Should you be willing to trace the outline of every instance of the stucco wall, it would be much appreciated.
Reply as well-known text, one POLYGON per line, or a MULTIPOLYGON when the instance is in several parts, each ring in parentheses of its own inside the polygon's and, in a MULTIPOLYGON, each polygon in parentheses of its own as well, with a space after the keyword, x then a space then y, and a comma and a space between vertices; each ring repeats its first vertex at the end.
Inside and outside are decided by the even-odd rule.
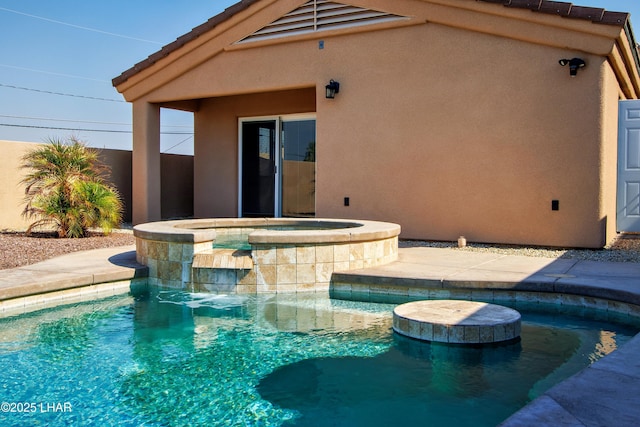
MULTIPOLYGON (((398 222, 403 226, 403 237, 454 240, 462 234, 472 241, 596 247, 611 237, 611 189, 601 190, 602 179, 611 187, 616 135, 613 116, 617 115, 617 94, 601 57, 583 55, 589 64, 575 79, 556 62, 577 53, 432 24, 418 27, 344 36, 325 41, 325 49, 319 52, 316 42, 304 42, 239 51, 217 57, 204 68, 231 69, 242 56, 245 67, 243 91, 268 78, 276 88, 286 80, 302 83, 314 79, 318 88, 317 117, 317 215, 323 217, 365 218, 398 222), (324 84, 331 78, 341 81, 341 91, 335 100, 323 99, 324 84), (277 75, 262 75, 262 64, 286 63, 288 67, 277 75), (551 211, 552 200, 559 200, 560 211, 551 211), (350 207, 343 207, 344 196, 352 199, 350 207)), ((309 107, 292 104, 287 110, 277 103, 278 97, 261 95, 206 100, 196 115, 196 216, 237 216, 237 117, 309 111, 309 107)))
POLYGON ((3 156, 3 165, 0 169, 0 198, 0 230, 18 230, 25 229, 28 224, 21 216, 23 206, 24 188, 20 184, 22 177, 22 173, 20 169, 21 159, 29 150, 34 148, 34 144, 23 143, 7 141, 0 141, 0 150, 3 156))
MULTIPOLYGON (((40 144, 0 140, 0 151, 3 156, 3 166, 0 170, 0 203, 0 230, 25 230, 30 223, 21 216, 23 208, 24 187, 20 183, 24 173, 20 167, 22 156, 40 144)), ((163 183, 162 196, 162 208, 163 218, 186 217, 193 216, 193 156, 162 154, 163 183)), ((130 151, 105 149, 99 151, 103 162, 111 168, 111 176, 110 181, 118 190, 124 201, 125 209, 123 217, 124 222, 131 222, 131 182, 132 172, 130 151)))
MULTIPOLYGON (((317 121, 316 213, 320 217, 363 218, 401 223, 403 238, 454 240, 462 234, 470 241, 584 247, 600 247, 613 237, 615 224, 615 181, 618 85, 607 60, 619 28, 472 2, 451 2, 451 7, 437 2, 394 1, 394 11, 415 18, 406 26, 381 30, 342 33, 240 46, 231 44, 295 7, 299 2, 283 0, 215 29, 189 47, 189 55, 164 58, 167 64, 160 72, 152 67, 122 86, 128 100, 161 104, 173 101, 195 100, 195 216, 237 216, 238 187, 238 118, 316 111, 317 121), (557 60, 577 56, 588 63, 573 79, 557 60), (331 78, 341 82, 341 90, 335 100, 324 99, 324 87, 331 78), (552 200, 559 201, 559 211, 552 210, 552 200), (350 197, 350 207, 343 206, 344 197, 350 197)), ((362 6, 383 8, 388 2, 369 1, 362 6)))

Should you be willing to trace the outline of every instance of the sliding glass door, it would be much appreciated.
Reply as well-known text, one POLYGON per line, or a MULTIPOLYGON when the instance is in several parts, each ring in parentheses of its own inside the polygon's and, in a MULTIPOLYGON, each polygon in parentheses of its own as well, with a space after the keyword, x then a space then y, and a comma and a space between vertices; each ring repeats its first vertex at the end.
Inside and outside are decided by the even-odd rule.
POLYGON ((240 122, 240 212, 242 217, 315 217, 315 197, 316 125, 315 118, 307 115, 270 118, 264 119, 245 119, 240 122))

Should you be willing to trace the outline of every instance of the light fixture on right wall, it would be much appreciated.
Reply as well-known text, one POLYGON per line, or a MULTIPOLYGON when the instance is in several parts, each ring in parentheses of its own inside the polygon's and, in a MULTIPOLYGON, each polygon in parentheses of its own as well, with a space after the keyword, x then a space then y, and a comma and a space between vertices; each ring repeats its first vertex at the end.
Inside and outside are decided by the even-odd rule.
POLYGON ((329 99, 333 99, 335 98, 335 94, 339 93, 340 87, 340 86, 339 82, 335 81, 332 79, 326 87, 326 98, 329 99))
POLYGON ((583 59, 579 58, 573 58, 571 59, 563 59, 559 60, 559 65, 564 66, 569 65, 570 75, 571 77, 575 77, 577 74, 578 70, 585 67, 586 63, 583 59))

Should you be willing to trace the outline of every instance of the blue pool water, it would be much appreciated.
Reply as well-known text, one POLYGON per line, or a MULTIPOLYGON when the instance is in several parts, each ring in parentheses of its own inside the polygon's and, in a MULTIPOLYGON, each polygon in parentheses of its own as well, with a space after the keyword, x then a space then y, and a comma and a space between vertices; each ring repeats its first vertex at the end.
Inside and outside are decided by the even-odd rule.
POLYGON ((505 345, 468 347, 423 343, 394 335, 391 330, 391 305, 331 300, 313 295, 227 296, 155 290, 136 297, 119 297, 0 320, 0 426, 64 426, 68 425, 143 426, 385 426, 402 424, 440 426, 494 426, 541 393, 629 340, 640 328, 629 319, 586 310, 575 314, 539 310, 540 306, 518 307, 523 315, 522 340, 505 345))

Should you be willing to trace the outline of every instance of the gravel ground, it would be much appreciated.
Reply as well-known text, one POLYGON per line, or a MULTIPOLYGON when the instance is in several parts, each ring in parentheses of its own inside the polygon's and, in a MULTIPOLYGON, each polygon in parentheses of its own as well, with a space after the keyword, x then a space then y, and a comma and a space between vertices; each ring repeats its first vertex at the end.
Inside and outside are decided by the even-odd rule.
MULTIPOLYGON (((12 268, 35 263, 57 256, 77 251, 136 244, 130 229, 117 230, 107 236, 94 232, 90 237, 79 239, 59 239, 50 234, 35 234, 30 236, 17 232, 0 232, 0 270, 12 268)), ((626 235, 620 237, 607 247, 599 250, 566 249, 502 245, 493 245, 469 243, 465 248, 457 248, 457 242, 438 242, 403 240, 399 242, 399 247, 428 247, 451 248, 463 251, 499 253, 497 254, 600 261, 627 262, 640 262, 640 235, 626 235)))
POLYGON ((60 239, 51 234, 39 233, 27 237, 24 233, 14 232, 0 232, 0 270, 18 267, 35 263, 54 257, 72 252, 95 249, 135 244, 135 240, 131 230, 118 230, 107 236, 100 233, 92 233, 89 237, 78 239, 60 239))
POLYGON ((426 247, 453 248, 461 251, 498 253, 496 254, 552 258, 574 259, 580 260, 619 262, 640 262, 640 235, 630 234, 632 235, 621 235, 611 244, 603 249, 592 250, 590 249, 572 249, 519 246, 509 245, 494 245, 470 243, 464 248, 457 248, 457 242, 401 241, 399 247, 426 247))

